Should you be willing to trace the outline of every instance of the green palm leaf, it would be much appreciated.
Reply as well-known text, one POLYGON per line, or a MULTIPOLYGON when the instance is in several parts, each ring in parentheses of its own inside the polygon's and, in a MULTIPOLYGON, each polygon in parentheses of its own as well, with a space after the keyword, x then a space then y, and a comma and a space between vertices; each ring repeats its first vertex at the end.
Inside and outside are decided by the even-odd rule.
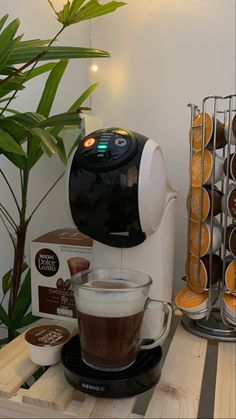
POLYGON ((32 39, 34 40, 21 41, 15 48, 15 49, 19 49, 18 50, 22 48, 37 47, 47 46, 51 40, 49 39, 45 40, 37 39, 32 39))
POLYGON ((79 126, 81 122, 81 119, 78 113, 74 112, 67 112, 69 113, 64 113, 52 116, 52 117, 46 119, 38 124, 39 127, 44 127, 42 128, 53 126, 59 125, 59 126, 63 125, 64 126, 79 126))
POLYGON ((21 146, 16 142, 12 136, 0 129, 0 153, 2 152, 4 155, 6 151, 14 154, 25 156, 25 153, 21 146))
POLYGON ((5 23, 9 16, 8 14, 4 15, 0 20, 0 32, 3 27, 5 23))
POLYGON ((23 113, 19 113, 15 115, 11 116, 7 118, 9 121, 13 121, 18 123, 22 126, 26 128, 28 127, 32 127, 37 126, 37 125, 47 119, 42 115, 38 113, 34 112, 25 112, 23 113))
POLYGON ((25 139, 27 135, 27 130, 18 122, 8 117, 0 117, 0 128, 4 131, 9 134, 14 138, 17 143, 21 144, 25 139))
POLYGON ((3 68, 7 61, 15 45, 20 41, 21 37, 14 38, 20 24, 19 19, 16 19, 13 21, 1 32, 0 37, 0 49, 1 53, 0 58, 0 68, 3 68))
POLYGON ((52 70, 53 70, 54 67, 55 69, 56 63, 49 63, 39 66, 36 67, 32 70, 26 71, 22 73, 21 74, 23 78, 23 81, 26 82, 36 77, 52 70))
POLYGON ((53 135, 45 129, 43 129, 39 127, 35 127, 30 130, 32 134, 40 138, 41 142, 41 146, 44 152, 50 157, 54 154, 55 154, 57 150, 56 143, 57 145, 57 141, 53 135))
POLYGON ((57 139, 57 150, 60 160, 61 158, 62 163, 66 165, 67 163, 67 158, 64 142, 62 138, 58 136, 57 139))
POLYGON ((79 10, 76 17, 74 21, 74 23, 78 23, 78 22, 90 19, 107 14, 113 12, 118 8, 125 5, 127 3, 123 2, 112 1, 103 5, 101 4, 96 0, 90 0, 79 10))
POLYGON ((37 109, 37 113, 39 113, 45 116, 46 117, 48 117, 51 110, 52 105, 54 101, 58 87, 68 64, 68 60, 61 60, 53 69, 50 74, 45 85, 45 87, 42 95, 37 109))
MULTIPOLYGON (((89 58, 94 58, 92 57, 101 58, 105 58, 110 56, 108 52, 96 49, 76 47, 57 46, 53 46, 46 49, 47 53, 39 58, 39 61, 48 60, 70 59, 89 58)), ((12 65, 24 63, 29 61, 45 51, 45 48, 41 47, 27 47, 27 48, 13 49, 7 61, 6 65, 12 65)))
POLYGON ((111 1, 103 5, 96 0, 90 0, 85 4, 85 0, 76 0, 68 1, 63 7, 61 11, 57 12, 55 9, 51 0, 48 1, 55 13, 59 22, 65 27, 79 22, 85 20, 91 19, 106 14, 113 12, 118 8, 126 4, 127 3, 115 1, 111 1))

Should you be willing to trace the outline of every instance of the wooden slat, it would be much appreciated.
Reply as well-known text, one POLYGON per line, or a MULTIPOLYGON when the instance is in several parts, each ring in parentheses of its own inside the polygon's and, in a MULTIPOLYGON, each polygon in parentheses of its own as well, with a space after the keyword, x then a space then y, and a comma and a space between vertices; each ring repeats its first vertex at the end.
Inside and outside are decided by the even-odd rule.
POLYGON ((216 385, 215 397, 214 418, 216 419, 224 418, 231 419, 236 419, 236 343, 219 342, 218 353, 217 370, 216 385))
POLYGON ((182 325, 178 325, 175 335, 172 342, 163 367, 161 378, 153 394, 146 413, 146 418, 169 418, 181 418, 196 419, 197 417, 200 394, 207 346, 207 340, 192 335, 183 329, 182 325))
POLYGON ((114 399, 99 399, 97 400, 93 410, 90 417, 99 418, 126 418, 130 417, 136 400, 136 397, 128 397, 130 398, 114 399))
MULTIPOLYGON (((94 397, 86 395, 85 398, 80 407, 77 411, 78 418, 126 418, 131 417, 132 410, 135 402, 135 397, 130 398, 116 399, 98 399, 94 397)), ((75 412, 74 408, 73 411, 69 409, 70 405, 66 411, 73 412, 75 412)))
POLYGON ((10 363, 11 361, 12 360, 22 352, 25 351, 26 347, 24 340, 24 334, 20 335, 8 344, 1 349, 0 350, 0 369, 6 366, 6 364, 10 363))
POLYGON ((38 381, 31 386, 26 395, 23 395, 22 400, 25 403, 29 403, 33 405, 40 406, 45 408, 52 409, 59 411, 64 411, 73 398, 75 390, 66 380, 64 373, 63 367, 60 363, 56 365, 52 366, 40 377, 38 381))
POLYGON ((37 365, 33 364, 28 355, 28 349, 22 352, 8 363, 5 367, 0 370, 0 397, 8 398, 15 393, 26 380, 30 377, 36 372, 39 367, 37 365))
POLYGON ((39 418, 53 418, 58 419, 62 418, 67 419, 73 419, 77 416, 66 413, 59 412, 54 410, 46 409, 36 406, 32 406, 28 404, 21 403, 20 401, 15 401, 3 399, 0 399, 0 418, 7 418, 11 419, 16 418, 28 419, 39 418))

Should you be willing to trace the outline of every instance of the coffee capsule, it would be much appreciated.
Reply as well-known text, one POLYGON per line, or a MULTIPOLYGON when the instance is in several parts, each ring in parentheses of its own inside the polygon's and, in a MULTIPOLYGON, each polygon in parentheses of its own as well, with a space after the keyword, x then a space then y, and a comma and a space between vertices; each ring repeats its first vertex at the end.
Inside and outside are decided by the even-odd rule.
POLYGON ((236 296, 229 294, 225 294, 223 301, 224 307, 224 314, 226 318, 227 321, 233 325, 235 325, 236 327, 236 296))
POLYGON ((175 300, 176 306, 186 313, 190 318, 197 320, 204 318, 207 314, 208 298, 208 292, 205 292, 201 294, 198 294, 193 291, 188 287, 186 287, 180 291, 176 296, 175 300))
MULTIPOLYGON (((194 222, 199 222, 200 220, 204 221, 210 216, 212 207, 212 203, 211 186, 206 184, 202 189, 202 210, 200 215, 200 208, 201 188, 191 188, 191 206, 189 206, 190 200, 190 195, 188 196, 187 203, 188 212, 190 213, 190 219, 194 222)), ((223 193, 214 185, 213 194, 213 216, 217 215, 221 212, 222 208, 222 199, 223 193)))
MULTIPOLYGON (((231 153, 229 157, 229 179, 230 179, 236 182, 236 153, 231 153)), ((223 169, 224 169, 224 173, 227 174, 227 172, 228 158, 226 158, 224 162, 223 169)))
POLYGON ((226 249, 230 251, 232 255, 232 256, 236 258, 236 223, 232 223, 227 227, 226 234, 226 249))
MULTIPOLYGON (((207 221, 202 223, 201 228, 200 258, 201 257, 209 253, 211 249, 210 250, 211 244, 211 225, 209 219, 207 221)), ((198 256, 199 254, 199 244, 200 234, 199 223, 195 223, 191 222, 189 232, 189 250, 191 255, 198 256)), ((212 253, 216 253, 220 249, 222 242, 222 231, 221 227, 218 223, 214 222, 212 230, 212 253)))
POLYGON ((25 337, 29 351, 30 357, 33 363, 44 366, 48 366, 53 365, 60 362, 61 358, 60 354, 63 346, 70 338, 70 332, 66 328, 56 325, 45 325, 43 326, 37 326, 32 328, 26 332, 25 337))
POLYGON ((236 296, 236 259, 231 256, 228 256, 226 259, 225 279, 225 284, 228 290, 229 291, 234 295, 236 296))
POLYGON ((199 294, 205 291, 205 289, 216 285, 218 281, 222 278, 222 271, 223 263, 221 258, 217 255, 213 254, 212 257, 212 263, 211 263, 210 255, 206 255, 199 259, 195 256, 189 256, 186 266, 187 280, 188 286, 195 292, 199 294), (210 266, 211 268, 212 276, 212 280, 210 285, 210 266), (198 276, 198 271, 199 273, 199 279, 198 276))
POLYGON ((232 145, 236 145, 236 114, 235 114, 232 120, 232 130, 230 134, 229 131, 229 124, 228 122, 225 126, 225 135, 227 142, 230 138, 230 144, 232 145))
MULTIPOLYGON (((202 127, 203 123, 203 114, 199 113, 194 119, 192 128, 190 130, 190 140, 192 143, 193 150, 197 152, 202 150, 203 138, 202 139, 203 129, 202 127)), ((204 147, 206 147, 210 150, 213 150, 214 146, 214 119, 207 113, 205 113, 205 119, 204 117, 205 122, 204 143, 204 147)), ((216 124, 216 148, 219 149, 225 146, 227 142, 225 136, 225 127, 223 123, 217 119, 216 124)))
POLYGON ((223 212, 225 212, 227 207, 228 211, 228 215, 234 219, 236 220, 236 184, 230 184, 228 193, 227 198, 225 194, 222 198, 222 208, 223 212))
MULTIPOLYGON (((201 151, 194 154, 192 158, 192 173, 190 173, 191 183, 193 187, 200 187, 202 178, 203 176, 203 185, 207 184, 210 185, 213 179, 213 156, 209 151, 205 149, 204 151, 203 164, 203 169, 202 166, 202 153, 201 151)), ((215 154, 215 177, 214 182, 215 184, 219 181, 223 179, 224 175, 223 167, 224 163, 224 159, 215 154)))

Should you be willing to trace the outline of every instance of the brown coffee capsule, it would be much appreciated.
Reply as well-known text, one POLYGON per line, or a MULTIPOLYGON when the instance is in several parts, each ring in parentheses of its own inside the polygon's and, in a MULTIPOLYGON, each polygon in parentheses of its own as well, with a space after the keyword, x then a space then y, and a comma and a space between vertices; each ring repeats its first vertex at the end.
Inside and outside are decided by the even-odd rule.
MULTIPOLYGON (((221 213, 222 209, 222 202, 223 192, 222 192, 215 186, 214 185, 213 194, 213 216, 215 216, 221 213)), ((211 213, 212 203, 212 199, 211 186, 209 185, 205 185, 204 187, 208 194, 210 201, 210 207, 209 216, 211 213)))
POLYGON ((235 183, 234 185, 232 184, 229 189, 228 199, 227 200, 228 212, 230 216, 236 220, 236 187, 235 183))
POLYGON ((70 332, 65 328, 61 326, 53 325, 46 325, 42 326, 37 326, 32 328, 26 332, 25 336, 25 340, 29 343, 36 346, 40 347, 49 346, 55 346, 63 344, 68 340, 70 336, 70 332))
POLYGON ((199 271, 198 270, 198 257, 194 256, 189 256, 188 259, 186 269, 188 285, 193 291, 197 293, 201 293, 205 291, 205 289, 215 285, 222 277, 222 272, 223 264, 222 260, 218 255, 214 254, 212 255, 212 264, 210 263, 211 261, 210 255, 209 254, 200 258, 199 271), (210 284, 210 265, 212 270, 212 280, 210 284), (198 271, 199 273, 199 280, 198 277, 198 271))
POLYGON ((230 251, 233 257, 236 257, 236 223, 232 223, 227 227, 226 234, 226 249, 230 251))
POLYGON ((189 198, 190 194, 188 195, 187 202, 187 208, 189 212, 192 221, 197 222, 201 219, 203 222, 210 216, 212 207, 212 203, 213 201, 213 216, 218 215, 222 210, 222 198, 223 194, 215 185, 213 191, 213 200, 212 200, 211 185, 205 185, 202 189, 202 205, 201 218, 200 215, 200 208, 201 188, 191 188, 191 208, 189 208, 189 198))
MULTIPOLYGON (((193 127, 190 131, 190 140, 192 140, 193 151, 198 151, 202 150, 202 134, 203 114, 199 113, 193 120, 193 127)), ((204 143, 204 147, 206 147, 210 150, 213 150, 214 146, 214 119, 207 113, 205 113, 205 124, 204 143)), ((227 143, 225 135, 225 126, 222 122, 217 119, 216 124, 216 149, 223 148, 227 143)))
POLYGON ((236 142, 236 114, 235 114, 233 119, 232 122, 232 132, 235 140, 236 142))
MULTIPOLYGON (((217 119, 216 124, 216 149, 220 149, 224 147, 227 143, 225 135, 225 126, 222 122, 217 119)), ((207 147, 209 150, 213 150, 214 148, 214 122, 213 125, 213 133, 211 138, 207 146, 207 147)))
POLYGON ((228 256, 226 259, 225 279, 225 284, 228 290, 234 295, 236 295, 236 259, 231 256, 228 256))
POLYGON ((191 222, 189 229, 189 241, 188 246, 190 254, 198 257, 199 253, 201 257, 208 254, 211 250, 213 254, 217 252, 220 248, 222 243, 222 226, 214 219, 213 226, 213 230, 211 231, 212 227, 208 218, 205 222, 201 223, 201 230, 198 223, 191 222), (201 235, 201 241, 199 240, 201 235), (198 248, 200 243, 200 249, 198 248), (212 232, 212 237, 210 236, 212 232), (211 241, 212 238, 212 243, 211 241), (212 244, 212 249, 211 247, 212 244))
MULTIPOLYGON (((229 157, 229 179, 236 181, 236 153, 231 153, 229 157)), ((224 162, 224 165, 223 168, 226 175, 227 173, 228 158, 226 158, 224 162)))

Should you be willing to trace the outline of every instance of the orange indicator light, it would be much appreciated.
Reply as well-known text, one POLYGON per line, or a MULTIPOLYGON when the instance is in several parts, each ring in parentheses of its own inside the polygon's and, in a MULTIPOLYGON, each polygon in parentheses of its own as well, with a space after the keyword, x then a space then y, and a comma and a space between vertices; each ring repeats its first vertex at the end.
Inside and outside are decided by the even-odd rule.
POLYGON ((93 146, 96 140, 94 140, 96 139, 92 137, 88 139, 84 142, 84 147, 87 147, 85 148, 93 146))

